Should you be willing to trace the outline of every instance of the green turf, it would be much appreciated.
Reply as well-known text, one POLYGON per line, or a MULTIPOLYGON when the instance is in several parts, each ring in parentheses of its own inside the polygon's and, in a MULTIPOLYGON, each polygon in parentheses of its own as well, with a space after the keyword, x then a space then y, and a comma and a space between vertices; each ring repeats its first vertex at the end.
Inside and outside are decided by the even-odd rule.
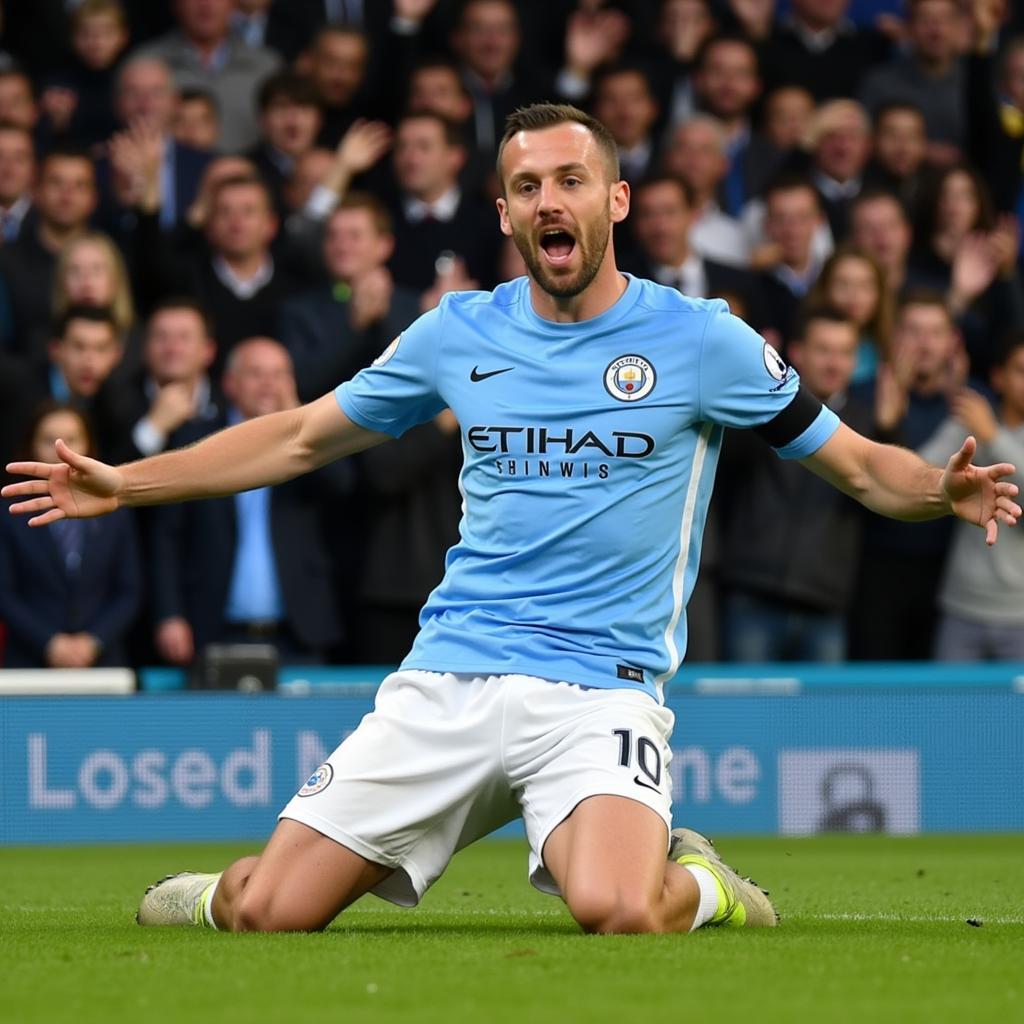
POLYGON ((132 917, 143 886, 171 869, 212 869, 250 850, 234 846, 159 846, 0 850, 0 1019, 6 1024, 131 1021, 139 1024, 280 1021, 482 1022, 613 1021, 617 1023, 711 1021, 1024 1022, 1024 836, 991 837, 736 839, 719 843, 727 857, 770 887, 785 918, 777 931, 706 930, 693 936, 582 937, 558 901, 533 892, 525 882, 525 848, 518 842, 484 842, 462 854, 417 911, 404 911, 367 897, 321 935, 233 936, 189 929, 140 929, 132 917))

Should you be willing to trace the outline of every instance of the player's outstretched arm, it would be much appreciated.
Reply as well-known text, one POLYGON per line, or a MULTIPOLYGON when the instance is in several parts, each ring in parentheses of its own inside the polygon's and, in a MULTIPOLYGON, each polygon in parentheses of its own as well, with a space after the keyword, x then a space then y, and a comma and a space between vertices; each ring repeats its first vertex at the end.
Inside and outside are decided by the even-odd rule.
POLYGON ((304 406, 252 419, 220 431, 191 446, 115 467, 73 452, 63 441, 56 442, 60 463, 19 462, 8 465, 8 473, 34 478, 4 487, 1 496, 23 499, 11 505, 11 513, 32 515, 30 526, 43 526, 63 518, 85 518, 106 514, 121 506, 155 505, 193 499, 216 497, 283 482, 340 457, 360 451, 388 439, 387 435, 365 430, 351 421, 342 411, 332 393, 304 406))
POLYGON ((925 520, 952 514, 985 530, 987 544, 996 543, 999 523, 1014 527, 1022 515, 1022 509, 1014 500, 1018 492, 1017 485, 1005 479, 1016 471, 1014 466, 1004 463, 986 467, 974 466, 971 461, 977 446, 974 437, 968 437, 959 451, 951 457, 944 469, 929 465, 913 452, 896 446, 874 443, 843 424, 816 453, 801 461, 810 469, 872 510, 893 518, 908 520, 925 520))

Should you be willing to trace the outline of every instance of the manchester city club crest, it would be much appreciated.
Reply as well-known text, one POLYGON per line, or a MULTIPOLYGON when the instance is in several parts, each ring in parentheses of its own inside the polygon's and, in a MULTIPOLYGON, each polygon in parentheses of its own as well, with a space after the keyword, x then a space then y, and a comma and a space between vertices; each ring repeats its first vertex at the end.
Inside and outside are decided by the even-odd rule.
POLYGON ((320 792, 328 786, 332 780, 333 776, 333 767, 328 763, 324 763, 315 770, 298 792, 298 796, 303 797, 308 797, 320 792))
POLYGON ((641 356, 632 354, 622 356, 611 362, 604 373, 604 385, 610 395, 620 401, 633 402, 644 398, 652 392, 656 383, 656 373, 651 363, 641 356))

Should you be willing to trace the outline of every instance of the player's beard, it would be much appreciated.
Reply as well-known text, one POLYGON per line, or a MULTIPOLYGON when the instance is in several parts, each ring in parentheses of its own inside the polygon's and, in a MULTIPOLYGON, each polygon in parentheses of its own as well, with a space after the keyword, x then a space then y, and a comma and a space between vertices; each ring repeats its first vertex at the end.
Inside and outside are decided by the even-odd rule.
POLYGON ((602 263, 606 251, 611 230, 610 207, 608 203, 603 216, 596 218, 574 239, 581 258, 580 269, 573 275, 555 275, 540 256, 540 245, 529 231, 513 224, 513 239, 524 260, 530 276, 550 295, 556 298, 572 298, 586 289, 594 279, 602 263))

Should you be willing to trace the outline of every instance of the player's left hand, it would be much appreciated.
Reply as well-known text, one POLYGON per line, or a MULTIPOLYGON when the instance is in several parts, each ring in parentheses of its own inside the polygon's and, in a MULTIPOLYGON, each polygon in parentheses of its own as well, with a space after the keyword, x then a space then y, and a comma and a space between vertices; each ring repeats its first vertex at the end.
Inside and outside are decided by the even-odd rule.
POLYGON ((996 543, 999 523, 1014 527, 1022 515, 1022 508, 1013 500, 1018 493, 1017 485, 1005 479, 1017 471, 1012 464, 1002 463, 986 467, 976 467, 970 462, 978 446, 974 436, 969 436, 959 451, 950 458, 942 475, 941 486, 953 512, 956 516, 985 530, 986 543, 990 546, 996 543))

